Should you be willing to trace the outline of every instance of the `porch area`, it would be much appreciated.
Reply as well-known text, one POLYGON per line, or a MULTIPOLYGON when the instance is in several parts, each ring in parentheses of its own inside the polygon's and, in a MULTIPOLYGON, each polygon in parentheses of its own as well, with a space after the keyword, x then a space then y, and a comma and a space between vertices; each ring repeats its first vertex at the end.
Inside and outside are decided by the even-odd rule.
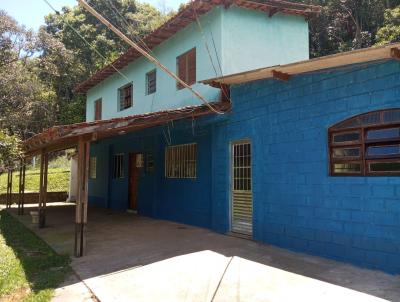
MULTIPOLYGON (((223 235, 204 229, 136 215, 92 207, 88 209, 87 239, 86 257, 72 257, 72 266, 76 273, 100 301, 296 301, 400 301, 400 277, 386 274, 382 272, 357 268, 344 263, 292 252, 241 238, 223 235)), ((32 206, 26 208, 25 215, 18 217, 16 208, 9 209, 14 215, 43 239, 58 252, 73 254, 74 248, 75 208, 73 204, 60 203, 47 205, 47 214, 46 227, 40 229, 30 221, 29 211, 37 209, 32 206)))

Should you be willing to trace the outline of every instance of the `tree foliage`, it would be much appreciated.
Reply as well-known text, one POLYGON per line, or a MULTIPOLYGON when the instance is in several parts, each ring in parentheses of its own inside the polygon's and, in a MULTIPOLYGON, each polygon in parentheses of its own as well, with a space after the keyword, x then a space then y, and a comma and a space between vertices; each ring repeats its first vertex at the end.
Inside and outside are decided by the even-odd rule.
POLYGON ((20 145, 20 140, 18 136, 14 135, 10 135, 4 131, 0 129, 0 172, 2 172, 5 168, 12 167, 14 166, 14 162, 19 159, 21 154, 20 145))
MULTIPOLYGON (((64 7, 59 14, 53 13, 46 16, 45 23, 36 34, 20 25, 5 12, 0 10, 0 130, 11 137, 18 136, 25 139, 39 132, 44 128, 59 124, 67 124, 83 121, 85 113, 85 97, 74 94, 73 89, 75 85, 87 79, 101 68, 115 59, 128 48, 121 40, 80 6, 64 7), (98 55, 94 49, 101 53, 106 59, 98 55), (93 46, 88 46, 84 39, 93 46)), ((309 20, 310 36, 310 52, 312 58, 343 51, 400 41, 400 0, 291 0, 308 4, 322 5, 322 13, 309 20)), ((90 4, 130 37, 137 41, 160 25, 173 13, 160 12, 152 6, 133 0, 91 0, 90 4)))
POLYGON ((377 33, 376 38, 377 45, 382 45, 390 43, 400 42, 400 6, 393 9, 389 9, 385 10, 384 17, 384 26, 379 29, 377 33))
MULTIPOLYGON (((85 114, 85 97, 73 93, 74 86, 88 78, 98 70, 115 59, 129 47, 89 13, 79 6, 73 7, 64 7, 59 14, 53 13, 46 16, 45 23, 37 33, 26 29, 20 25, 4 11, 0 11, 0 129, 4 129, 11 134, 16 134, 25 139, 53 125, 74 123, 83 121, 85 114), (94 48, 104 56, 100 56, 95 52, 94 48), (84 40, 89 43, 94 47, 89 46, 84 40)), ((150 5, 137 2, 133 0, 92 0, 91 4, 108 19, 133 38, 143 37, 166 20, 166 16, 150 5)))
POLYGON ((310 20, 310 56, 315 57, 372 46, 378 41, 377 31, 382 27, 385 21, 385 9, 393 8, 400 4, 400 0, 313 0, 311 4, 322 5, 322 11, 320 15, 315 17, 310 20))

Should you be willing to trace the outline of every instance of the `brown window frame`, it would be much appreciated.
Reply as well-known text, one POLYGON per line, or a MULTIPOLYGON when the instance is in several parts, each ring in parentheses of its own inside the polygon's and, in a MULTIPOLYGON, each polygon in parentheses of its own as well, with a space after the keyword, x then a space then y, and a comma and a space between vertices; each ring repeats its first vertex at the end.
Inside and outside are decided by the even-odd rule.
POLYGON ((97 120, 101 120, 102 118, 102 98, 98 98, 100 99, 95 100, 94 104, 95 110, 94 114, 94 118, 95 122, 97 120))
MULTIPOLYGON (((197 75, 196 76, 197 70, 196 49, 195 47, 182 54, 176 58, 176 64, 177 76, 184 81, 187 85, 191 86, 192 85, 197 82, 196 81, 197 75), (190 60, 192 57, 192 61, 190 60)), ((185 88, 181 83, 177 82, 176 84, 178 90, 185 88)))
POLYGON ((400 163, 400 108, 393 108, 391 109, 377 110, 361 114, 350 118, 336 124, 328 129, 329 174, 332 176, 400 176, 400 171, 371 171, 370 166, 371 163, 400 163), (394 129, 395 134, 398 127, 398 135, 393 137, 380 138, 376 139, 368 139, 368 132, 379 130, 394 129), (375 146, 378 147, 399 146, 399 152, 390 154, 380 154, 368 155, 368 148, 375 146), (360 172, 335 172, 335 164, 360 164, 360 172), (343 134, 355 134, 359 133, 359 139, 353 140, 335 142, 334 138, 343 134), (359 149, 359 155, 346 155, 344 149, 355 149, 359 149), (344 156, 335 156, 339 148, 344 156))
POLYGON ((131 108, 133 104, 133 84, 131 83, 129 83, 123 86, 118 89, 119 105, 119 111, 122 111, 126 109, 131 108))
POLYGON ((146 73, 146 95, 150 95, 156 93, 157 89, 157 70, 155 69, 152 70, 146 73), (153 76, 154 76, 154 78, 150 78, 153 76))

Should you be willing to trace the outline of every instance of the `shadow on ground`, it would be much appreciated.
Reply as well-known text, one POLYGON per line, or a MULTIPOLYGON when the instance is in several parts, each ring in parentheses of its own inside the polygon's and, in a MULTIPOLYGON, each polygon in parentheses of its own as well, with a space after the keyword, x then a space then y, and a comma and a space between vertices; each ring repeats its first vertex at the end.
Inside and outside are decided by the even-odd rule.
POLYGON ((40 239, 30 230, 20 223, 5 210, 0 210, 0 234, 4 239, 7 246, 11 248, 17 259, 13 259, 9 262, 12 267, 6 268, 10 270, 5 278, 2 282, 3 286, 7 286, 6 282, 15 289, 9 294, 18 295, 19 290, 21 295, 27 295, 34 296, 39 300, 43 299, 45 300, 50 299, 53 289, 57 287, 71 271, 69 257, 60 255, 53 251, 45 242, 40 239))
MULTIPOLYGON (((394 301, 400 301, 400 278, 377 271, 362 269, 343 263, 312 256, 296 253, 244 239, 218 234, 205 229, 123 213, 118 213, 103 209, 90 208, 88 212, 87 243, 87 255, 81 258, 72 258, 72 267, 101 301, 149 301, 149 297, 155 301, 288 301, 298 295, 298 301, 338 301, 352 297, 352 301, 381 301, 377 297, 394 301)), ((73 245, 73 233, 74 205, 69 205, 48 207, 48 228, 38 230, 30 224, 28 215, 19 218, 57 251, 61 253, 71 253, 73 245)))

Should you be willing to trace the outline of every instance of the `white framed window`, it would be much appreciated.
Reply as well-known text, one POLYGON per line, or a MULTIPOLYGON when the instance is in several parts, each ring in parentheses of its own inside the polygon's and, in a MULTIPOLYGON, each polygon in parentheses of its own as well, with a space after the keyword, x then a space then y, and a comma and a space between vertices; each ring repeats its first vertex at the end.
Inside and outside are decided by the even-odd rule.
POLYGON ((113 175, 114 179, 120 179, 124 178, 124 171, 123 166, 124 158, 124 154, 116 154, 114 157, 113 175))
POLYGON ((179 179, 192 178, 192 179, 197 177, 197 143, 192 143, 190 144, 186 144, 171 146, 166 147, 165 154, 165 178, 177 178, 179 179))
POLYGON ((89 178, 92 179, 96 179, 97 177, 97 157, 90 157, 89 162, 89 178))

